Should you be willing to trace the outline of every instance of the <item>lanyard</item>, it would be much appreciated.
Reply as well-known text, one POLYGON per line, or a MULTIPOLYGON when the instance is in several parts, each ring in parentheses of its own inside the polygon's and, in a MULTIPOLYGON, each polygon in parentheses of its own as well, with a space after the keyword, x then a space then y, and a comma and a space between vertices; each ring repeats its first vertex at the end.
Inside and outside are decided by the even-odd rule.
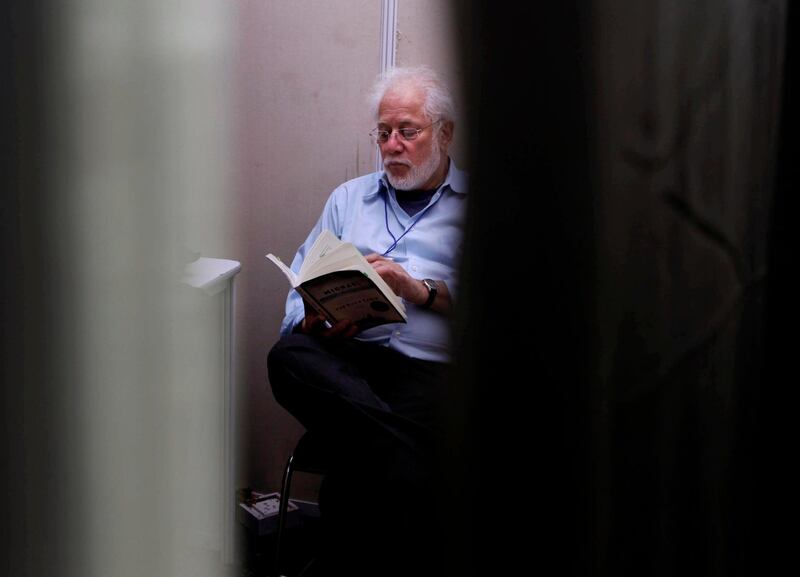
MULTIPOLYGON (((383 197, 384 203, 385 225, 387 231, 394 241, 382 254, 381 256, 386 256, 394 250, 396 249, 399 242, 419 221, 428 209, 440 199, 438 198, 418 213, 413 221, 403 232, 399 237, 395 237, 390 228, 388 222, 388 203, 387 198, 389 195, 389 190, 387 188, 383 197)), ((441 190, 436 193, 441 196, 441 190)))

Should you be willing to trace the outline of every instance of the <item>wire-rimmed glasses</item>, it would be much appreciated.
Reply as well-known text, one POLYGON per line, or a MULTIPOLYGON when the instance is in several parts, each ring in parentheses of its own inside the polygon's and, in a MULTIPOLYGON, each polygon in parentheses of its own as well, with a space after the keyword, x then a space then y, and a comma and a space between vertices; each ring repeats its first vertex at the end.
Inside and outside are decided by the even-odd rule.
POLYGON ((390 139, 392 134, 396 132, 399 136, 399 138, 405 141, 413 141, 418 137, 421 132, 440 122, 441 118, 428 125, 420 128, 408 127, 404 127, 393 129, 391 131, 378 128, 373 129, 370 134, 378 144, 384 144, 390 139))

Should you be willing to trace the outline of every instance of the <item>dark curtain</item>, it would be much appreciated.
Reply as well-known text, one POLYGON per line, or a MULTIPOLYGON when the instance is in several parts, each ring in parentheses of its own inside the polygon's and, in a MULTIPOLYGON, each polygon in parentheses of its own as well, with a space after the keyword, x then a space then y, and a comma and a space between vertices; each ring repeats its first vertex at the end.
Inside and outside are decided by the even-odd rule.
POLYGON ((782 338, 798 294, 789 278, 793 236, 787 222, 795 176, 790 163, 793 136, 786 128, 793 113, 791 64, 797 60, 788 25, 796 17, 782 1, 725 2, 721 0, 643 2, 610 0, 505 6, 476 0, 460 11, 472 143, 470 213, 455 332, 459 342, 459 374, 451 383, 452 424, 446 471, 449 562, 452 575, 515 574, 554 566, 558 575, 755 575, 788 559, 789 540, 780 520, 796 512, 790 474, 793 400, 790 343, 782 338))
POLYGON ((45 149, 43 56, 46 52, 42 9, 34 5, 13 2, 0 9, 0 130, 2 137, 0 145, 0 261, 2 268, 0 275, 0 575, 46 574, 57 574, 66 553, 61 541, 54 537, 64 529, 61 503, 54 499, 47 504, 41 495, 59 495, 60 484, 55 473, 59 463, 58 444, 53 435, 53 405, 57 403, 45 377, 48 341, 45 337, 48 320, 53 318, 45 293, 47 275, 44 265, 42 209, 44 205, 42 157, 45 149))

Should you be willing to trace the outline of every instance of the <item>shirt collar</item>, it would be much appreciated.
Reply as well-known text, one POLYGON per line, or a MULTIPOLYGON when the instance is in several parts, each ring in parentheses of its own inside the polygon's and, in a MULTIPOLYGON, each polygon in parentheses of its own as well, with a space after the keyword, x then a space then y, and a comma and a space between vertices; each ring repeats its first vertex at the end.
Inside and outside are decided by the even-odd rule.
MULTIPOLYGON (((457 168, 451 157, 448 173, 443 183, 439 188, 443 190, 447 188, 456 193, 465 195, 468 191, 468 178, 465 172, 457 168)), ((385 171, 379 173, 378 185, 376 188, 365 195, 365 199, 376 196, 384 190, 389 190, 392 188, 388 181, 385 171)))

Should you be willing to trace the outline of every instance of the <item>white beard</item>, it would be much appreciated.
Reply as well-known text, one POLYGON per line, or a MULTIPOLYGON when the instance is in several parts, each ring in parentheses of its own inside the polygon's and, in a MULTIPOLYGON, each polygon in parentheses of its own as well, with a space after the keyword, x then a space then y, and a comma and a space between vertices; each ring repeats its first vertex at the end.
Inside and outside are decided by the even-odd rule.
MULTIPOLYGON (((397 190, 419 190, 433 175, 439 166, 441 159, 441 151, 438 140, 434 140, 431 152, 427 160, 417 167, 408 161, 398 161, 410 168, 406 177, 398 177, 394 176, 387 170, 386 175, 391 185, 397 190)), ((384 168, 391 162, 399 162, 388 157, 384 162, 384 168)))

